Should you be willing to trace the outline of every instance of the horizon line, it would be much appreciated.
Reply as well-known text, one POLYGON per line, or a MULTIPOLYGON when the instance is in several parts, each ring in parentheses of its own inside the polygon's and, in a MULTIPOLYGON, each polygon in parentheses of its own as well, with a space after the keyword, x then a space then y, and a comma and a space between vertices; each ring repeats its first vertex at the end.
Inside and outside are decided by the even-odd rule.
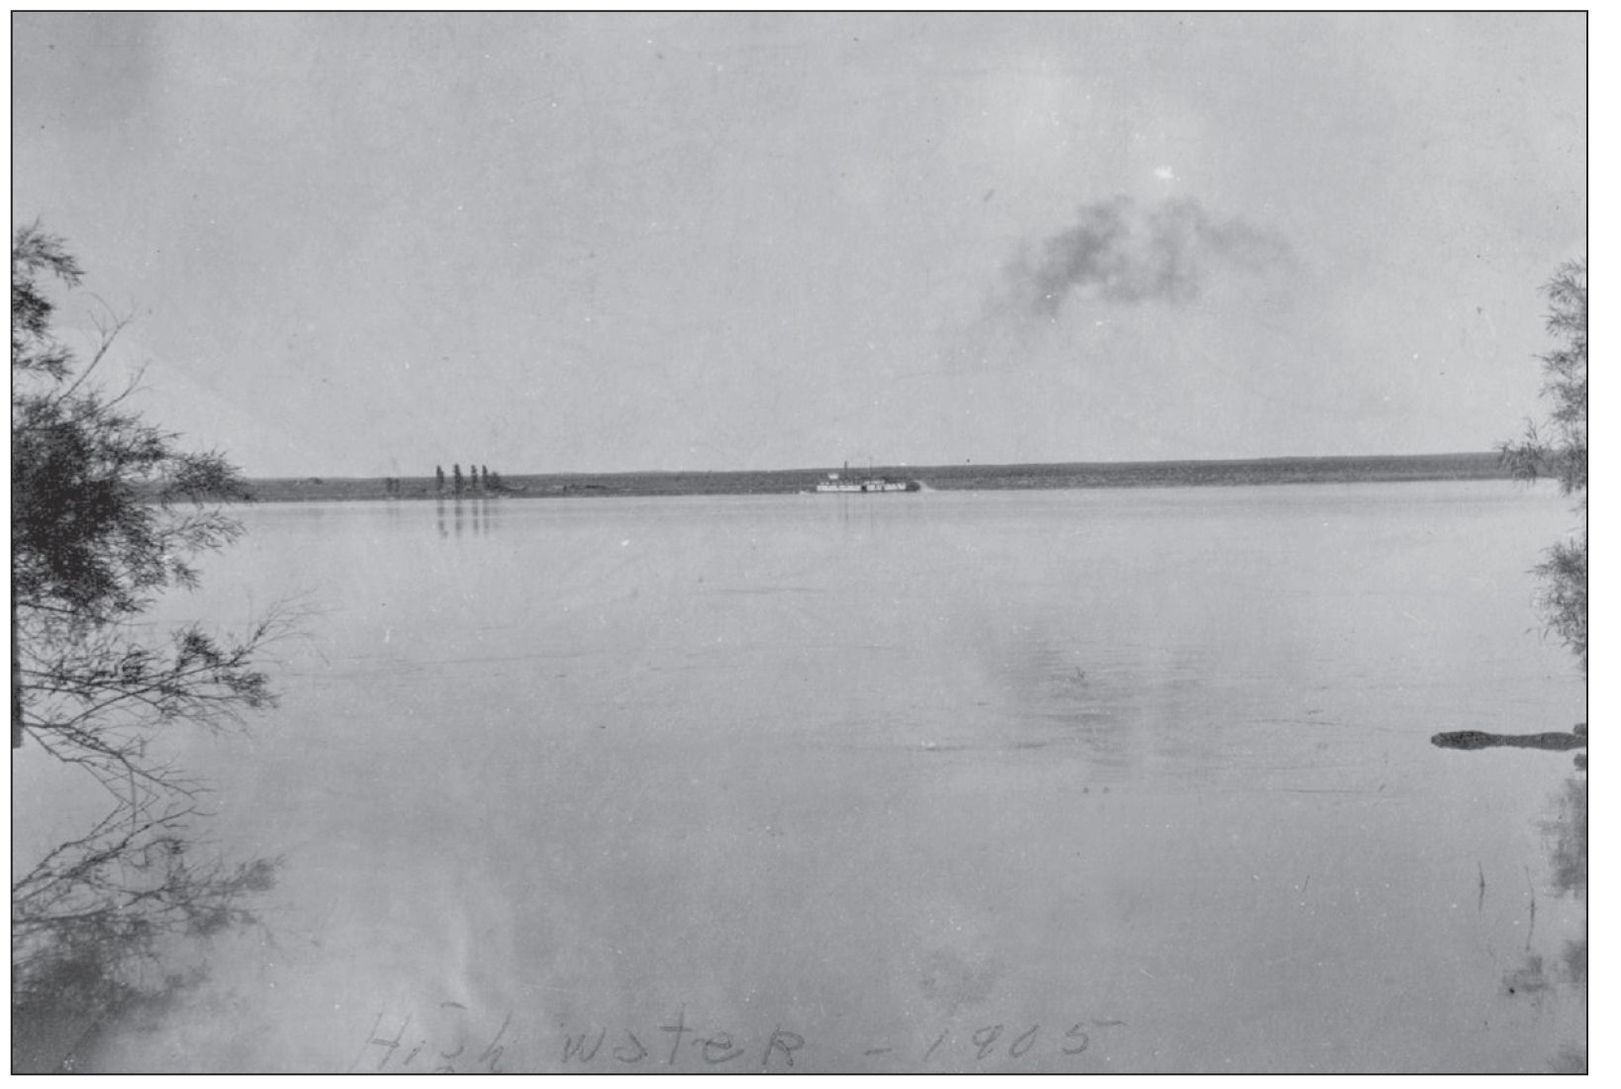
MULTIPOLYGON (((1281 462, 1316 462, 1498 457, 1498 450, 1391 454, 1277 455, 1229 458, 1175 458, 1120 460, 1092 460, 938 463, 870 462, 871 469, 954 470, 972 467, 980 469, 1018 469, 1036 467, 1124 467, 1186 465, 1259 464, 1281 462)), ((772 469, 754 468, 703 469, 566 470, 498 472, 513 477, 544 477, 589 476, 593 477, 765 473, 774 474, 819 473, 841 466, 822 465, 772 469)), ((313 480, 435 479, 435 473, 421 473, 408 475, 305 473, 301 474, 243 475, 245 481, 313 480)))

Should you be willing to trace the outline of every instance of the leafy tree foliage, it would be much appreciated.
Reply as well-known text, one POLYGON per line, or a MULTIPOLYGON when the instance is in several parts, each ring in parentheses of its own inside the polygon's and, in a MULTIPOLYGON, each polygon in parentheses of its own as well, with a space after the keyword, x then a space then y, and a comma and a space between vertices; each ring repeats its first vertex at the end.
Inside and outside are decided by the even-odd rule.
POLYGON ((253 652, 270 632, 267 625, 240 642, 223 643, 194 625, 174 633, 167 648, 140 642, 127 624, 166 588, 195 586, 197 555, 233 542, 242 528, 216 501, 246 498, 242 480, 220 454, 180 452, 174 436, 146 423, 122 405, 130 390, 110 398, 86 381, 112 344, 120 325, 105 326, 95 355, 80 376, 72 377, 73 354, 49 329, 54 308, 41 281, 49 276, 76 287, 83 274, 60 240, 32 226, 14 237, 12 268, 12 597, 14 637, 13 743, 29 736, 58 758, 83 765, 106 783, 127 785, 131 776, 150 787, 164 780, 142 760, 140 734, 154 725, 180 720, 220 725, 240 711, 272 702, 265 674, 252 667, 253 652))
POLYGON ((225 639, 191 623, 154 642, 133 623, 162 591, 196 585, 198 556, 236 540, 242 529, 220 502, 247 497, 239 475, 218 453, 182 453, 173 435, 148 424, 124 404, 134 386, 110 397, 91 380, 124 323, 104 322, 93 356, 77 373, 75 353, 54 334, 52 289, 77 288, 84 273, 62 241, 34 225, 14 233, 12 259, 12 747, 32 741, 54 758, 86 770, 113 795, 112 811, 86 835, 56 848, 12 883, 13 1040, 74 1014, 98 1019, 109 1007, 138 995, 167 938, 210 933, 248 918, 238 899, 268 883, 276 863, 263 859, 235 869, 193 859, 185 821, 198 810, 203 785, 149 752, 157 728, 182 722, 218 729, 274 702, 267 680, 254 658, 287 621, 280 610, 255 625, 243 639, 225 639))
POLYGON ((1586 522, 1588 394, 1588 318, 1586 258, 1565 262, 1542 290, 1549 304, 1546 325, 1557 346, 1541 356, 1545 378, 1542 394, 1553 404, 1548 420, 1542 427, 1529 421, 1521 441, 1499 446, 1504 462, 1517 478, 1529 481, 1548 475, 1557 480, 1564 495, 1578 495, 1582 525, 1578 535, 1552 545, 1536 570, 1542 581, 1539 603, 1549 627, 1578 655, 1584 675, 1587 668, 1587 545, 1586 522))

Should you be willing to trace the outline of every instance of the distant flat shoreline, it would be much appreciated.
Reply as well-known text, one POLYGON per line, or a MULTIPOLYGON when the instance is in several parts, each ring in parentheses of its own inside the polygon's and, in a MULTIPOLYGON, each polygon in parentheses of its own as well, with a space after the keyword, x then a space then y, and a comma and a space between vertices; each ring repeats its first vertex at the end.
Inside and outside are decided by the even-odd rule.
MULTIPOLYGON (((911 480, 937 491, 1233 486, 1276 484, 1369 483, 1510 479, 1496 452, 1451 454, 1275 458, 1231 460, 928 466, 870 466, 872 473, 911 480)), ((608 497, 759 494, 764 495, 809 492, 839 466, 757 471, 502 474, 502 492, 464 491, 461 498, 546 499, 608 497)), ((256 502, 454 499, 449 482, 441 495, 434 476, 396 477, 396 490, 390 490, 389 478, 323 477, 250 479, 247 486, 256 502)), ((906 502, 905 495, 867 496, 863 501, 906 502)))

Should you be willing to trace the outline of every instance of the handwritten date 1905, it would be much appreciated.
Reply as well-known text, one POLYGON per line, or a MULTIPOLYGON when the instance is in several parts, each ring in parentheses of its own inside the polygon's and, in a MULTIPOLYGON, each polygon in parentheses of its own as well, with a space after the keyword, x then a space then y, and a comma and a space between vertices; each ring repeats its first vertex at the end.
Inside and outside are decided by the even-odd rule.
MULTIPOLYGON (((803 1034, 780 1025, 752 1040, 689 1023, 684 1007, 650 1031, 625 1028, 612 1032, 604 1025, 577 1032, 565 1031, 549 1056, 544 1041, 527 1040, 541 1052, 522 1057, 540 1067, 619 1069, 690 1066, 714 1069, 801 1070, 829 1064, 836 1056, 811 1047, 803 1034)), ((843 1066, 858 1056, 865 1062, 925 1067, 970 1059, 976 1063, 1082 1056, 1091 1046, 1091 1032, 1101 1028, 1124 1027, 1122 1020, 1064 1021, 1055 1026, 996 1023, 941 1029, 925 1047, 896 1047, 878 1039, 850 1054, 837 1055, 843 1066)), ((513 1014, 508 1012, 486 1045, 470 1044, 465 1024, 455 1034, 454 1047, 435 1041, 436 1033, 419 1028, 412 1033, 412 1017, 406 1016, 391 1033, 380 1011, 355 1066, 370 1053, 371 1069, 430 1070, 441 1072, 503 1072, 513 1014)), ((458 1002, 441 1005, 465 1011, 458 1002)))

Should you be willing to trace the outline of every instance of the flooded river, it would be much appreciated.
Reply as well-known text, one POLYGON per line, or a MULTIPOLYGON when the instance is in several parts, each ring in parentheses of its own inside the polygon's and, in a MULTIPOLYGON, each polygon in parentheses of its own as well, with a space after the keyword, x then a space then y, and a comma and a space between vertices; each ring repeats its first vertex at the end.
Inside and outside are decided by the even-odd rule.
MULTIPOLYGON (((1576 519, 1556 493, 1496 482, 1193 489, 280 505, 247 509, 244 541, 206 566, 203 591, 164 603, 166 613, 235 623, 295 595, 310 611, 272 669, 283 702, 245 735, 194 739, 178 755, 217 786, 206 836, 230 857, 282 857, 279 883, 260 899, 264 926, 210 938, 207 980, 97 1047, 91 1065, 124 1070, 1075 1071, 1538 1071, 1575 1064, 1585 1048, 1585 786, 1567 751, 1435 749, 1438 730, 1563 731, 1586 716, 1573 657, 1538 633, 1529 567, 1576 519)), ((49 812, 58 777, 25 752, 15 770, 20 813, 49 812)))

